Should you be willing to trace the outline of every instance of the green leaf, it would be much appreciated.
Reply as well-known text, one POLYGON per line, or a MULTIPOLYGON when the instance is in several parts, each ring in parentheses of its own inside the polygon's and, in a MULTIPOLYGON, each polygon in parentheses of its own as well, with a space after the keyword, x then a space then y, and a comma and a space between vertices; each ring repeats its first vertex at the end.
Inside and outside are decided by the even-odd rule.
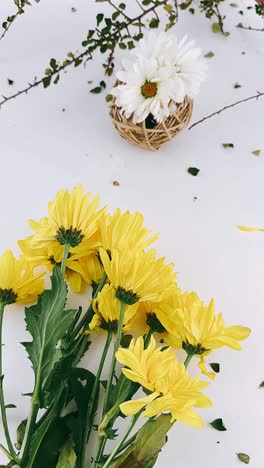
POLYGON ((236 3, 230 3, 230 6, 234 8, 237 8, 238 6, 238 4, 236 3))
POLYGON ((61 450, 60 456, 58 462, 56 466, 56 468, 75 468, 76 458, 77 460, 76 454, 73 447, 73 441, 70 437, 64 445, 61 450))
POLYGON ((255 150, 251 152, 253 153, 252 154, 256 156, 259 156, 261 154, 261 150, 255 150))
MULTIPOLYGON (((61 412, 65 405, 67 393, 67 389, 63 389, 63 391, 58 394, 57 399, 54 403, 50 411, 42 423, 35 431, 33 435, 31 440, 28 458, 26 468, 40 468, 38 460, 39 451, 41 447, 45 442, 45 438, 48 432, 53 426, 55 420, 59 418, 61 412)), ((54 427, 53 433, 55 429, 54 427)))
POLYGON ((205 58, 210 58, 214 57, 215 54, 211 51, 204 55, 205 58))
POLYGON ((52 289, 45 291, 39 299, 37 305, 31 307, 26 309, 26 321, 27 329, 33 338, 32 342, 22 343, 27 351, 34 370, 36 380, 38 380, 40 387, 40 395, 55 365, 59 360, 61 356, 61 352, 57 345, 68 329, 74 317, 75 310, 64 311, 64 306, 67 295, 67 288, 64 280, 58 267, 55 266, 51 277, 52 289))
POLYGON ((225 148, 234 148, 234 144, 232 143, 224 143, 221 145, 225 148))
POLYGON ((170 414, 163 414, 154 420, 150 420, 144 424, 144 426, 140 429, 134 442, 121 456, 113 466, 113 468, 126 468, 145 467, 152 468, 157 460, 158 455, 162 448, 166 443, 167 439, 166 435, 172 426, 170 414))
POLYGON ((152 18, 149 23, 149 27, 152 28, 158 28, 159 24, 159 20, 156 18, 152 18))
POLYGON ((192 0, 188 0, 186 1, 183 3, 182 3, 179 5, 182 10, 185 10, 191 5, 192 1, 192 0))
POLYGON ((53 57, 50 61, 50 67, 54 70, 56 70, 57 66, 57 63, 55 59, 53 57))
POLYGON ((17 408, 16 405, 12 404, 9 404, 5 405, 5 407, 6 409, 17 408))
POLYGON ((97 14, 96 18, 97 22, 97 26, 99 26, 99 24, 103 21, 104 15, 105 14, 100 13, 98 14, 97 14))
POLYGON ((23 441, 25 432, 27 421, 28 420, 22 420, 22 421, 17 428, 16 432, 17 438, 17 443, 15 445, 18 451, 19 449, 20 451, 23 441))
POLYGON ((123 50, 125 50, 127 47, 125 43, 121 42, 119 44, 119 48, 123 50))
POLYGON ((219 23, 213 23, 212 26, 212 31, 215 33, 222 33, 221 27, 219 23))
POLYGON ((200 171, 201 170, 195 167, 189 167, 187 170, 187 172, 193 176, 197 176, 200 171))
POLYGON ((56 418, 51 424, 42 441, 38 450, 33 464, 33 468, 40 468, 55 467, 60 453, 61 448, 69 436, 69 430, 64 421, 63 418, 56 418))
POLYGON ((234 85, 234 87, 235 89, 243 87, 238 83, 236 82, 234 85))
POLYGON ((49 86, 51 82, 51 76, 48 76, 44 78, 43 77, 42 81, 44 88, 50 87, 49 86))
POLYGON ((8 80, 8 85, 12 86, 14 84, 14 80, 8 78, 7 82, 8 80))
POLYGON ((210 423, 211 426, 215 429, 219 431, 225 431, 227 430, 225 426, 224 425, 222 418, 219 418, 215 420, 210 423))
POLYGON ((126 6, 126 4, 124 3, 120 3, 119 6, 120 9, 125 10, 126 6))
POLYGON ((250 459, 249 455, 248 455, 244 453, 237 453, 237 456, 240 461, 246 464, 249 464, 250 463, 250 459))
POLYGON ((262 384, 259 385, 259 388, 264 388, 264 381, 260 383, 262 384))
POLYGON ((102 88, 103 87, 100 86, 96 87, 90 90, 90 93, 99 94, 102 92, 102 88))
POLYGON ((214 372, 219 373, 220 371, 220 364, 218 363, 211 363, 209 364, 211 368, 212 368, 214 372))

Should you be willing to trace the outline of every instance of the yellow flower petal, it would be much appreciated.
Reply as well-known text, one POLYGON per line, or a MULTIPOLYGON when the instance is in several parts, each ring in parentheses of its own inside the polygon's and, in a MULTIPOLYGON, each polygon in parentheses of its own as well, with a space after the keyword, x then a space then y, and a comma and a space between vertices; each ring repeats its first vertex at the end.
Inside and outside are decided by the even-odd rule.
POLYGON ((264 229, 260 228, 249 227, 238 225, 237 228, 242 231, 249 232, 255 232, 264 231, 264 229))

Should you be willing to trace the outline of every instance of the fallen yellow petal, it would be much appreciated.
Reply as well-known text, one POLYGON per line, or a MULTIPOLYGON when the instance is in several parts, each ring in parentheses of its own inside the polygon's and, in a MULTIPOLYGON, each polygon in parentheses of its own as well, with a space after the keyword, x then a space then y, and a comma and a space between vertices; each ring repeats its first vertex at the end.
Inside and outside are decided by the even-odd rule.
POLYGON ((252 227, 242 226, 238 225, 237 228, 242 231, 249 232, 253 232, 264 231, 264 229, 260 228, 256 228, 252 227))

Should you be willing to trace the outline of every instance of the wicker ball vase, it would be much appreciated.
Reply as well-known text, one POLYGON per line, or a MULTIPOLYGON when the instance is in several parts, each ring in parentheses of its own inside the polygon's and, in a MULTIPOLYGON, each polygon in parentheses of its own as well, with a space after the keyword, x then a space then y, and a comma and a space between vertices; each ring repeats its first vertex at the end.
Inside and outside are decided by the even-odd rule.
POLYGON ((174 114, 169 117, 163 122, 158 123, 154 128, 146 128, 146 124, 145 121, 138 124, 134 124, 131 118, 127 119, 122 113, 120 108, 115 104, 114 100, 110 106, 110 116, 116 129, 121 137, 145 149, 152 150, 157 150, 164 144, 171 140, 182 130, 188 125, 192 114, 193 105, 193 101, 187 97, 185 97, 184 101, 176 106, 177 108, 174 114))

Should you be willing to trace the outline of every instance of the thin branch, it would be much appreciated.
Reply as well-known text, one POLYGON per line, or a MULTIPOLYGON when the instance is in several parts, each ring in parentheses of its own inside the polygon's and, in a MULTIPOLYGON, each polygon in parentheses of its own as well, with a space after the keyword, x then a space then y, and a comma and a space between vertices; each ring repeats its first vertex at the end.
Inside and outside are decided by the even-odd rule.
POLYGON ((11 22, 8 22, 8 23, 1 36, 0 37, 0 41, 4 38, 10 28, 13 24, 16 19, 21 13, 21 12, 19 9, 14 16, 13 14, 13 18, 11 22))
POLYGON ((260 98, 260 97, 264 96, 264 92, 257 92, 257 94, 253 96, 243 99, 226 106, 219 110, 209 115, 204 117, 190 126, 189 129, 189 130, 208 119, 215 116, 228 109, 235 106, 248 101, 260 98))
POLYGON ((256 28, 249 26, 245 26, 241 24, 237 25, 237 27, 241 29, 255 31, 260 32, 264 32, 264 28, 260 29, 262 28, 256 28))
MULTIPOLYGON (((92 59, 91 50, 87 49, 78 55, 73 56, 71 60, 68 59, 65 61, 58 67, 50 72, 48 76, 52 78, 54 76, 59 74, 60 72, 84 59, 84 58, 88 56, 87 60, 92 59)), ((140 22, 141 19, 157 8, 157 5, 154 4, 153 6, 145 10, 135 18, 128 18, 126 25, 116 30, 112 33, 108 35, 105 39, 108 40, 114 39, 120 32, 121 30, 126 28, 135 22, 140 22)), ((9 101, 21 95, 26 94, 32 89, 40 85, 45 77, 40 78, 42 79, 37 80, 33 83, 29 83, 27 87, 10 96, 1 96, 4 98, 0 102, 0 107, 9 101)), ((165 0, 159 4, 159 6, 167 4, 168 0, 165 0)), ((97 48, 98 44, 95 40, 94 49, 97 48)), ((100 31, 97 32, 100 34, 100 31)))

